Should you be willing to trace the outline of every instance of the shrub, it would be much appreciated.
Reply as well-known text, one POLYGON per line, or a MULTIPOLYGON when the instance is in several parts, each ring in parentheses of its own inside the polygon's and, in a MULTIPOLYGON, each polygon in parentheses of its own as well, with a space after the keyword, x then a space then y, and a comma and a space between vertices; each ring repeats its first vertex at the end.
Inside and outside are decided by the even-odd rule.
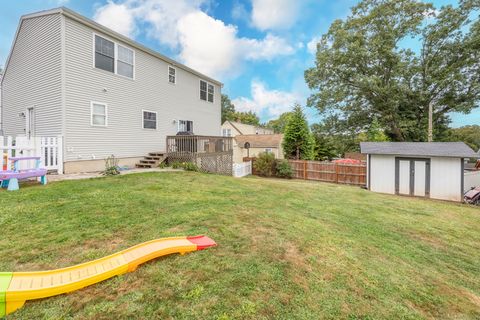
POLYGON ((175 161, 170 164, 173 169, 181 169, 183 168, 182 163, 178 161, 175 161))
POLYGON ((293 174, 293 172, 292 168, 290 164, 287 160, 280 160, 276 165, 276 176, 280 178, 285 178, 289 179, 292 178, 293 174))
POLYGON ((120 172, 118 164, 118 158, 117 160, 113 154, 105 159, 105 169, 102 173, 103 175, 110 176, 116 175, 120 174, 120 172))
POLYGON ((275 171, 276 163, 275 157, 273 153, 260 153, 257 159, 255 160, 254 164, 254 168, 257 173, 261 176, 270 177, 275 175, 275 171))
POLYGON ((199 170, 198 166, 195 164, 191 162, 184 162, 186 163, 182 163, 183 167, 184 170, 189 171, 193 171, 198 172, 199 170))

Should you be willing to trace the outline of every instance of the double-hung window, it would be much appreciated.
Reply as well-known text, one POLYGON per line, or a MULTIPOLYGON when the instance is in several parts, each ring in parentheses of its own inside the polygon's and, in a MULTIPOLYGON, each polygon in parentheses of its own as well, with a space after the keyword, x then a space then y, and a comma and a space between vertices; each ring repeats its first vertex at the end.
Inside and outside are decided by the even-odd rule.
POLYGON ((157 129, 157 113, 155 112, 145 111, 144 109, 143 114, 143 128, 146 129, 157 129))
POLYGON ((200 99, 206 101, 207 101, 207 83, 206 81, 200 80, 200 99))
POLYGON ((208 84, 208 101, 213 103, 214 101, 214 86, 212 84, 208 84))
POLYGON ((107 118, 107 105, 102 103, 95 102, 91 102, 91 125, 94 126, 107 126, 108 123, 107 118))
POLYGON ((133 78, 134 60, 134 55, 132 50, 127 48, 120 45, 117 45, 118 56, 117 61, 117 72, 118 74, 129 78, 133 78))
POLYGON ((168 79, 169 83, 176 84, 176 69, 173 67, 169 66, 168 69, 168 79))
POLYGON ((207 82, 203 80, 200 80, 200 99, 206 101, 214 103, 214 85, 207 82))
POLYGON ((178 130, 180 132, 189 132, 193 133, 193 121, 185 120, 181 120, 179 121, 178 130))
POLYGON ((133 79, 134 77, 134 52, 133 50, 114 42, 106 39, 98 35, 95 35, 95 52, 94 61, 95 68, 101 69, 110 72, 133 79))
POLYGON ((231 129, 229 128, 227 129, 223 129, 223 136, 226 137, 230 137, 231 135, 231 129))
POLYGON ((114 42, 110 41, 99 36, 95 34, 95 67, 100 69, 114 73, 115 67, 115 46, 114 42))

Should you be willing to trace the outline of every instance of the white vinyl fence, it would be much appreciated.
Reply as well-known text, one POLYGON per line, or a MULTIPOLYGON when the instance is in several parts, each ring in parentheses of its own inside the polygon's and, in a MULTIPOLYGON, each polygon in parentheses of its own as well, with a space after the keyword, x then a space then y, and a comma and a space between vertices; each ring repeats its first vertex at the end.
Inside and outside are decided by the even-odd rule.
POLYGON ((474 187, 480 186, 480 171, 465 171, 464 174, 464 191, 467 191, 474 187))
MULTIPOLYGON (((61 136, 49 137, 29 137, 31 138, 20 136, 15 138, 10 136, 6 137, 0 136, 0 170, 10 170, 12 167, 11 157, 16 157, 39 156, 41 159, 41 167, 48 169, 46 170, 56 171, 61 175, 63 172, 63 140, 61 136)), ((20 169, 34 167, 34 161, 20 161, 20 169)))
POLYGON ((233 176, 236 177, 242 177, 253 174, 252 173, 252 161, 247 161, 249 162, 238 163, 234 163, 233 166, 233 176))

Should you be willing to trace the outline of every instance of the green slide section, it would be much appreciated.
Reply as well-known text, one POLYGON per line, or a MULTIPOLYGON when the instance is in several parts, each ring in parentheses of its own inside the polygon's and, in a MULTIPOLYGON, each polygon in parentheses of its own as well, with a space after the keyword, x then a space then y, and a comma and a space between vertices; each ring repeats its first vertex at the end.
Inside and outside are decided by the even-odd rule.
POLYGON ((6 292, 9 286, 13 273, 11 272, 0 272, 0 317, 4 317, 6 314, 6 292))

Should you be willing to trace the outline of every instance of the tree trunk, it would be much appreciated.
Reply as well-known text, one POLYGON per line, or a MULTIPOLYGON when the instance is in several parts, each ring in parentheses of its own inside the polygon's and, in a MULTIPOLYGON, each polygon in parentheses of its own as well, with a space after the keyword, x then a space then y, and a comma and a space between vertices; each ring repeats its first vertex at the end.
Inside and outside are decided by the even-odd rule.
POLYGON ((433 104, 431 101, 428 106, 428 142, 432 142, 433 140, 433 104))
POLYGON ((296 148, 296 160, 299 160, 300 158, 300 150, 298 146, 296 148))

